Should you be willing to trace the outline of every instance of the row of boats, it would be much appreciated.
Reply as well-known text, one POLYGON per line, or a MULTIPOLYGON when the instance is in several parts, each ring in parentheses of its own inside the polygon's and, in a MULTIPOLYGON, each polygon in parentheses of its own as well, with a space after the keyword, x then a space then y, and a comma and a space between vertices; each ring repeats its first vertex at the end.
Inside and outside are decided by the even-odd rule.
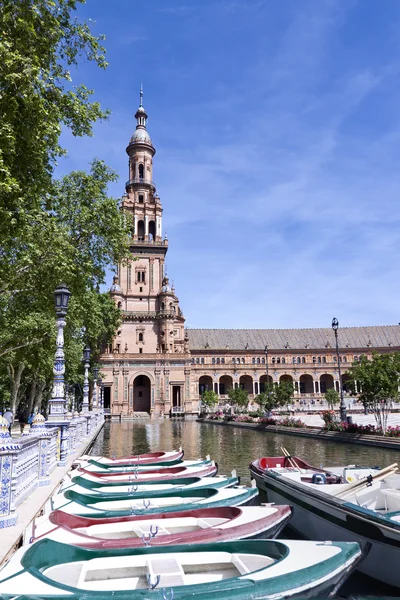
MULTIPOLYGON (((258 486, 242 486, 235 472, 228 476, 218 475, 216 463, 210 459, 184 460, 182 449, 177 451, 152 453, 122 458, 83 456, 61 483, 58 489, 25 533, 23 545, 0 570, 0 597, 9 599, 86 598, 153 599, 193 598, 205 600, 219 595, 220 599, 332 597, 366 554, 357 541, 327 541, 316 535, 315 541, 275 539, 290 519, 298 525, 297 504, 293 515, 290 501, 281 502, 286 493, 282 488, 271 504, 257 504, 259 487, 271 494, 270 479, 286 479, 302 485, 309 485, 300 480, 307 478, 315 488, 316 473, 307 465, 289 457, 287 465, 283 459, 260 459, 249 467, 258 486)), ((353 475, 362 478, 366 473, 354 470, 353 475)), ((323 472, 325 479, 334 477, 331 473, 323 472)), ((352 486, 348 483, 339 484, 336 477, 334 485, 352 486)))

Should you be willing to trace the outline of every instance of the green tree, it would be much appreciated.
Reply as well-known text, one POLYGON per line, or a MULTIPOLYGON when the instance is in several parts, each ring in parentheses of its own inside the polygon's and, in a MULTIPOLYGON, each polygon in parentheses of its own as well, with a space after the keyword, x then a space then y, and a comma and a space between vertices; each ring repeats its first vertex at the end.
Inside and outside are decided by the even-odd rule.
POLYGON ((286 381, 282 380, 274 389, 274 393, 276 397, 278 406, 283 407, 287 406, 291 401, 293 397, 294 391, 293 383, 290 381, 286 381))
POLYGON ((215 406, 218 402, 219 398, 217 394, 212 390, 205 390, 202 394, 201 399, 202 404, 202 408, 206 409, 201 411, 207 413, 209 409, 215 406))
POLYGON ((399 397, 400 363, 400 353, 394 353, 390 354, 374 354, 371 360, 364 356, 358 362, 353 364, 349 371, 353 392, 355 392, 356 386, 359 390, 359 397, 365 408, 373 412, 377 425, 385 434, 387 427, 387 422, 388 416, 394 403, 398 401, 399 397))
POLYGON ((325 399, 328 405, 331 410, 334 410, 334 406, 339 403, 340 398, 339 393, 333 388, 331 388, 326 391, 325 395, 325 399))
POLYGON ((294 392, 293 383, 286 381, 281 381, 278 385, 268 384, 264 392, 261 392, 255 399, 258 405, 263 409, 269 412, 278 408, 287 406, 292 398, 294 392))
POLYGON ((106 117, 98 102, 91 102, 92 91, 82 84, 73 87, 72 74, 81 59, 92 62, 102 68, 106 67, 103 48, 101 44, 102 37, 93 36, 87 23, 78 21, 74 13, 82 0, 3 0, 0 15, 0 114, 0 190, 1 206, 0 237, 2 241, 0 267, 0 281, 3 288, 11 291, 19 287, 31 265, 26 260, 25 240, 29 241, 26 230, 34 224, 40 225, 43 215, 43 207, 52 210, 53 172, 57 159, 66 153, 58 143, 63 129, 69 129, 74 136, 91 135, 93 123, 106 117))
POLYGON ((248 394, 247 390, 243 389, 240 387, 236 387, 228 390, 228 396, 233 404, 241 408, 247 407, 248 403, 248 394))

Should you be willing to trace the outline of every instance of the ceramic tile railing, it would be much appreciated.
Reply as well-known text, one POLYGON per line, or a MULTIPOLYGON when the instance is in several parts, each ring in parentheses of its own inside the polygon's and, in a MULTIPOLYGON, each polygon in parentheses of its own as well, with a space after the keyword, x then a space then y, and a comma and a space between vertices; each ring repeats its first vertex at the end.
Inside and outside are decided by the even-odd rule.
POLYGON ((0 528, 16 525, 18 514, 18 506, 27 499, 37 486, 44 486, 50 484, 50 475, 57 466, 67 464, 68 458, 89 442, 91 437, 95 434, 99 426, 104 420, 104 414, 91 412, 86 415, 56 423, 46 421, 42 415, 37 415, 28 433, 18 438, 10 437, 7 422, 0 416, 0 528))

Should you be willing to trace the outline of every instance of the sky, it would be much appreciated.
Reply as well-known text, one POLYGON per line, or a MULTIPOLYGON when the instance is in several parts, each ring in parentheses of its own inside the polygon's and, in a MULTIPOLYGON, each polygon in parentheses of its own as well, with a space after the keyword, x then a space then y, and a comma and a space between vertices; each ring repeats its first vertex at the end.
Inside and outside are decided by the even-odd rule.
POLYGON ((105 72, 88 63, 81 64, 72 79, 95 90, 95 98, 112 111, 109 120, 95 126, 93 138, 76 139, 66 133, 62 139, 70 154, 59 166, 59 172, 86 168, 94 156, 101 158, 121 176, 118 183, 110 186, 110 194, 121 198, 128 175, 126 146, 136 126, 134 115, 139 103, 139 87, 142 79, 149 132, 156 148, 153 175, 164 209, 163 227, 169 238, 167 261, 168 276, 173 280, 188 327, 219 328, 329 327, 334 316, 342 326, 397 324, 400 320, 400 202, 400 1, 394 0, 89 0, 79 11, 79 17, 92 20, 95 33, 104 33, 109 67, 105 72))

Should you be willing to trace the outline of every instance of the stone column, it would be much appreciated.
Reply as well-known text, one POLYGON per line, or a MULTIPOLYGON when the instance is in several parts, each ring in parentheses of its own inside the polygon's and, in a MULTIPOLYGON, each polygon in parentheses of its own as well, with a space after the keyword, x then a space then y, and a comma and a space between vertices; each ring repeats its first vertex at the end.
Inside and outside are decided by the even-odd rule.
POLYGON ((16 508, 13 502, 13 487, 15 491, 15 475, 13 476, 20 446, 14 443, 8 431, 8 421, 4 418, 0 416, 0 529, 3 528, 16 525, 18 516, 15 510, 16 508))
POLYGON ((50 484, 49 455, 50 443, 49 443, 52 433, 46 425, 45 419, 41 414, 37 414, 34 418, 29 432, 29 436, 34 436, 39 438, 39 452, 38 479, 37 486, 43 486, 50 484))

